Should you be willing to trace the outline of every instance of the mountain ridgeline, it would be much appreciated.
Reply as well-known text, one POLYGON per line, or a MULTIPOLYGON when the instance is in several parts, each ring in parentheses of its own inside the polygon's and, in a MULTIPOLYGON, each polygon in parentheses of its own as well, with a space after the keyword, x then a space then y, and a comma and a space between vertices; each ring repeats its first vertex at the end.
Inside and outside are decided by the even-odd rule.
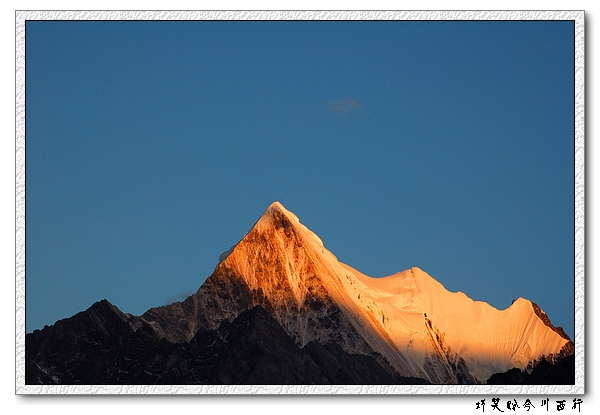
POLYGON ((183 301, 151 309, 140 316, 127 315, 104 299, 87 310, 26 335, 25 379, 27 384, 482 384, 494 375, 494 383, 526 383, 541 378, 553 383, 574 384, 574 345, 560 327, 556 328, 538 305, 520 297, 506 310, 498 310, 486 303, 472 300, 462 293, 451 293, 421 269, 414 268, 383 278, 372 278, 338 261, 317 236, 303 225, 294 214, 275 201, 252 228, 231 250, 223 254, 213 273, 195 293, 183 301), (543 362, 545 375, 530 376, 539 362, 543 362))

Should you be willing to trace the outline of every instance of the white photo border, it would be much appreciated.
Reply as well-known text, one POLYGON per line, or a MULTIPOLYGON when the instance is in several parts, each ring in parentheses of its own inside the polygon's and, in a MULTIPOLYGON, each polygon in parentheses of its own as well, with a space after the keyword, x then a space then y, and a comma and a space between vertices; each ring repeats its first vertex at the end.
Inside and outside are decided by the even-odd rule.
POLYGON ((585 393, 585 171, 585 11, 580 11, 15 11, 15 18, 15 171, 15 207, 16 211, 15 240, 15 323, 16 327, 15 352, 16 366, 15 393, 19 395, 84 395, 88 394, 117 395, 125 394, 134 395, 253 395, 421 395, 467 395, 511 394, 522 395, 575 395, 585 393), (300 385, 272 385, 268 386, 250 385, 194 385, 184 386, 138 385, 25 385, 25 138, 25 23, 29 20, 238 20, 481 20, 563 20, 574 21, 575 31, 575 129, 574 134, 575 156, 575 190, 574 199, 575 265, 574 269, 575 287, 575 354, 576 362, 575 385, 517 385, 358 385, 354 386, 300 385))

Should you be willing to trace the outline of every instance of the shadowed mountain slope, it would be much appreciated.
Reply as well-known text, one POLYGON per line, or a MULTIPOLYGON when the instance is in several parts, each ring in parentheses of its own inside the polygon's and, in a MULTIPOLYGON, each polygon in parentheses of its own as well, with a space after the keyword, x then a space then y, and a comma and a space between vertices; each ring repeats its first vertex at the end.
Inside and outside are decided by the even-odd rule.
POLYGON ((573 353, 573 344, 560 328, 555 328, 539 306, 520 297, 506 310, 497 310, 486 303, 472 300, 461 292, 453 293, 417 267, 382 278, 372 278, 341 262, 325 248, 320 238, 303 225, 294 214, 275 201, 265 212, 246 235, 229 251, 223 254, 213 273, 195 293, 183 301, 151 309, 139 317, 124 314, 105 300, 85 311, 52 327, 27 335, 27 362, 30 379, 49 381, 65 380, 85 382, 92 378, 110 382, 193 383, 329 383, 334 382, 401 383, 409 379, 416 383, 425 381, 437 384, 465 384, 484 383, 493 374, 514 368, 524 369, 545 357, 553 362, 573 353), (58 366, 51 363, 52 355, 70 355, 58 366), (88 363, 81 362, 81 348, 94 355, 88 363), (131 350, 146 359, 151 370, 146 370, 131 350), (87 364, 95 374, 88 378, 83 372, 87 364), (74 327, 67 326, 65 322, 73 319, 74 327), (165 352, 172 356, 164 362, 165 352))

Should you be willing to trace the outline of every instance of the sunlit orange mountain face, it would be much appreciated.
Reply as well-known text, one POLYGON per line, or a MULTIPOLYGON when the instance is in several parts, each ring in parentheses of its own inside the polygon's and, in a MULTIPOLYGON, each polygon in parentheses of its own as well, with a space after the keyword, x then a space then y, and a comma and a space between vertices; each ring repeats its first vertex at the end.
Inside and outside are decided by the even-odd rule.
MULTIPOLYGON (((229 251, 223 254, 214 272, 195 293, 183 301, 149 310, 141 316, 127 315, 105 300, 70 318, 26 335, 26 383, 31 384, 444 384, 484 384, 495 374, 519 368, 518 382, 530 382, 539 362, 562 368, 557 374, 549 370, 546 378, 534 378, 541 383, 574 383, 574 346, 562 329, 554 327, 540 306, 520 297, 506 310, 498 310, 484 302, 474 301, 461 292, 451 292, 420 268, 414 268, 382 278, 372 278, 339 261, 323 244, 320 238, 303 225, 294 214, 275 201, 265 212, 246 235, 229 251)), ((495 376, 497 384, 505 381, 495 376)))

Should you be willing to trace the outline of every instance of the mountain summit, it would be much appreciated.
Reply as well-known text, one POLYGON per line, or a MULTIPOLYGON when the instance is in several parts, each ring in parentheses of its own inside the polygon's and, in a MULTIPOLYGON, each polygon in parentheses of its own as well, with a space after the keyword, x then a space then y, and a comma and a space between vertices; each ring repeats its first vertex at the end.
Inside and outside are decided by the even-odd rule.
MULTIPOLYGON (((134 332, 151 333, 153 338, 169 344, 193 345, 206 333, 222 333, 224 325, 240 326, 239 317, 259 306, 273 322, 264 327, 278 326, 300 351, 288 351, 301 360, 313 362, 323 371, 306 379, 322 379, 328 373, 339 373, 339 356, 346 358, 370 367, 373 378, 418 379, 437 384, 467 384, 484 383, 493 374, 514 368, 525 369, 543 358, 553 360, 574 353, 573 344, 560 328, 555 328, 542 310, 530 301, 520 298, 505 310, 498 310, 486 303, 472 300, 461 292, 451 293, 424 271, 414 268, 382 278, 372 278, 339 261, 323 244, 320 238, 301 223, 298 217, 278 202, 274 202, 241 240, 221 257, 213 273, 194 294, 183 301, 151 309, 139 317, 129 316, 127 322, 134 332), (307 357, 297 357, 299 352, 314 353, 307 357)), ((243 321, 267 321, 262 318, 243 321)))
POLYGON ((520 297, 507 310, 498 310, 486 303, 472 300, 462 293, 450 293, 439 282, 417 267, 383 278, 372 278, 339 261, 324 245, 320 238, 301 223, 298 217, 278 202, 273 202, 242 240, 223 259, 212 274, 196 293, 183 302, 150 310, 141 317, 152 324, 172 342, 189 341, 199 329, 214 330, 223 320, 232 320, 243 311, 261 305, 301 347, 312 341, 337 344, 350 354, 381 355, 400 375, 423 378, 435 383, 484 383, 492 374, 516 367, 522 369, 542 355, 556 355, 572 347, 572 342, 540 317, 537 305, 520 297))

